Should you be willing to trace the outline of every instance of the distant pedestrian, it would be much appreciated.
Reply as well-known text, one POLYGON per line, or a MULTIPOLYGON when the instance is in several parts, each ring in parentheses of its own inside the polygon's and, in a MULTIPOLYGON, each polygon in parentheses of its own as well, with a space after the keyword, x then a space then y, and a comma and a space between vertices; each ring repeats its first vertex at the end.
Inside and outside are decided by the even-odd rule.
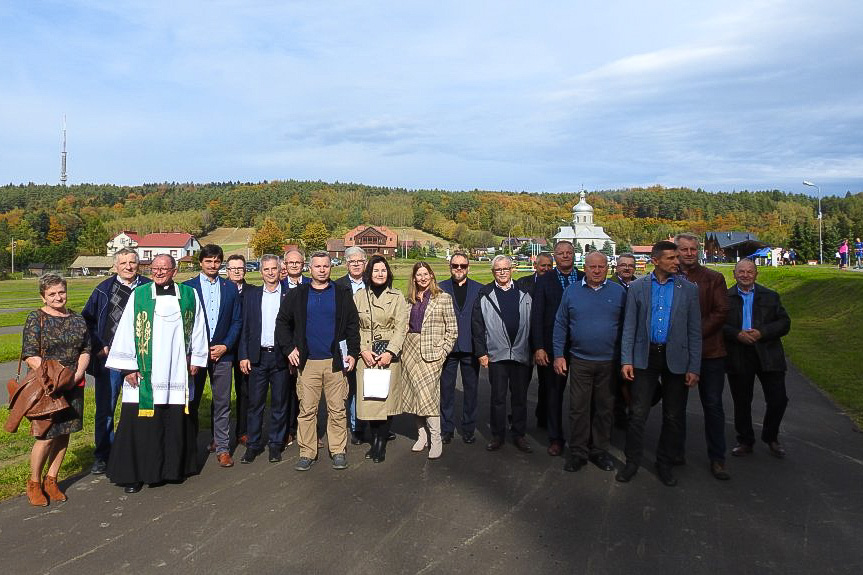
POLYGON ((790 330, 791 320, 783 306, 777 293, 757 283, 757 267, 751 260, 745 259, 738 262, 733 273, 737 283, 728 290, 729 308, 724 328, 724 333, 728 354, 726 367, 734 404, 734 418, 737 435, 737 446, 732 449, 732 455, 741 456, 752 454, 755 437, 752 424, 751 409, 755 377, 757 376, 764 392, 766 407, 760 439, 767 444, 771 454, 780 458, 785 457, 785 450, 778 440, 779 429, 788 401, 785 385, 786 360, 781 340, 790 330))
POLYGON ((857 237, 854 244, 855 258, 855 269, 859 269, 863 268, 863 243, 859 237, 857 237))
POLYGON ((840 269, 846 269, 848 261, 848 256, 849 242, 847 238, 843 240, 838 249, 839 259, 840 257, 839 266, 840 269))

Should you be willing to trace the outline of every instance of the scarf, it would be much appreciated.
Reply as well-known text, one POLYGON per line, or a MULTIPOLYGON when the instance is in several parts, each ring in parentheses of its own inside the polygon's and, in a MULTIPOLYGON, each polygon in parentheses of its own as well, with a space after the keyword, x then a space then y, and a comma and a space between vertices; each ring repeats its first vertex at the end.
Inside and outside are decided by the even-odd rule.
MULTIPOLYGON (((154 295, 155 289, 155 282, 151 285, 147 284, 136 288, 134 306, 134 329, 135 345, 139 370, 141 377, 139 384, 139 410, 138 415, 142 417, 152 417, 154 413, 154 403, 151 377, 152 373, 152 329, 156 299, 154 295)), ((179 290, 179 301, 182 318, 185 347, 188 354, 195 313, 195 301, 196 295, 194 289, 182 284, 174 284, 179 290)), ((185 409, 188 414, 188 402, 185 409)))

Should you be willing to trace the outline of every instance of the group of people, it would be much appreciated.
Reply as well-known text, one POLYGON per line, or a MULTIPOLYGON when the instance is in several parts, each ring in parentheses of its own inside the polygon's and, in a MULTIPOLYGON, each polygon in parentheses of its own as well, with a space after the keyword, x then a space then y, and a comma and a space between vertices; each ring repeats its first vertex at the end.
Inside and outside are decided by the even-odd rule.
POLYGON ((617 468, 608 450, 613 424, 626 428, 625 465, 615 475, 620 483, 632 480, 641 465, 645 424, 652 406, 662 401, 662 428, 656 455, 657 476, 667 485, 677 484, 671 468, 684 462, 685 411, 689 389, 697 386, 704 410, 707 450, 714 477, 728 479, 722 397, 726 372, 735 405, 736 457, 752 453, 755 440, 750 409, 756 375, 763 386, 767 407, 761 437, 775 457, 786 455, 777 435, 787 401, 784 382, 785 361, 780 338, 790 330, 790 320, 776 293, 756 283, 757 269, 752 260, 741 260, 734 268, 735 285, 729 290, 722 275, 699 265, 699 238, 685 233, 652 246, 652 273, 636 279, 634 256, 622 253, 610 279, 606 255, 594 251, 586 256, 583 271, 575 269, 573 244, 563 240, 536 259, 534 274, 514 281, 512 258, 501 254, 490 262, 494 280, 486 285, 469 278, 469 255, 456 251, 449 260, 450 277, 438 283, 431 265, 419 261, 412 267, 406 296, 393 287, 393 272, 386 258, 350 246, 345 253, 348 274, 332 281, 330 256, 324 251, 309 254, 309 278, 302 274, 306 259, 299 250, 260 257, 261 286, 245 283, 246 260, 234 254, 226 261, 227 280, 218 274, 225 256, 218 245, 205 245, 198 254, 202 272, 181 285, 175 282, 177 263, 170 255, 157 255, 150 264, 151 280, 139 275, 137 253, 123 248, 114 255, 116 273, 96 287, 80 316, 67 309, 65 280, 48 274, 39 281, 44 307, 27 317, 22 355, 32 369, 48 357, 75 367, 78 386, 67 393, 70 406, 34 444, 27 493, 33 505, 66 498, 55 483, 69 434, 82 428, 84 369, 95 377, 96 406, 93 474, 104 474, 130 494, 147 485, 181 481, 198 471, 199 410, 206 381, 210 381, 212 439, 208 446, 221 467, 233 467, 230 420, 232 383, 236 393, 235 439, 246 448, 239 462, 247 465, 266 452, 269 462, 279 462, 287 445, 299 444, 298 472, 311 469, 326 441, 333 469, 347 468, 347 441, 371 444, 364 456, 376 463, 385 461, 393 417, 405 413, 415 416, 418 439, 410 449, 437 460, 458 431, 465 445, 476 442, 479 372, 486 367, 491 388, 488 452, 502 450, 509 435, 516 449, 529 454, 527 394, 535 364, 538 378, 537 426, 547 430, 549 456, 565 456, 564 470, 577 473, 589 461, 607 472, 617 468), (461 414, 455 414, 456 383, 460 373, 463 394, 461 414), (569 383, 569 434, 564 431, 563 404, 569 383), (122 396, 121 416, 115 432, 114 411, 122 396), (269 415, 264 436, 264 418, 269 394, 269 415))
MULTIPOLYGON (((851 263, 850 244, 849 239, 845 238, 839 245, 836 254, 836 262, 839 269, 846 270, 851 263)), ((853 269, 859 269, 863 268, 863 241, 857 236, 853 245, 855 264, 853 269)))

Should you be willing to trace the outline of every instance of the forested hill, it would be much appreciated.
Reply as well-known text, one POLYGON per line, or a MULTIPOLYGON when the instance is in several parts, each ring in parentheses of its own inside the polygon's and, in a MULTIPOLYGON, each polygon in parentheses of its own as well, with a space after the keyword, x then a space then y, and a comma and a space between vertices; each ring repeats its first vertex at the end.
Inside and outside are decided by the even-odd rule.
MULTIPOLYGON (((301 181, 274 181, 261 183, 151 184, 133 187, 83 184, 74 186, 12 185, 0 187, 0 262, 0 270, 8 269, 12 237, 16 240, 16 263, 35 261, 60 264, 69 262, 77 254, 103 254, 106 240, 119 230, 130 229, 143 233, 155 231, 185 231, 200 236, 219 226, 260 226, 267 217, 277 224, 286 238, 299 238, 310 225, 320 230, 322 224, 330 235, 338 235, 360 223, 419 228, 467 247, 491 244, 496 236, 552 237, 560 224, 571 221, 571 208, 578 200, 578 193, 552 194, 474 191, 458 192, 374 187, 357 184, 301 181)), ((773 191, 713 193, 690 189, 653 187, 641 189, 609 190, 588 193, 588 202, 595 207, 595 220, 624 248, 632 244, 648 244, 679 231, 750 230, 769 243, 795 247, 804 259, 813 257, 817 250, 816 198, 773 191)), ((863 194, 823 198, 825 252, 832 251, 840 238, 863 235, 863 194)))

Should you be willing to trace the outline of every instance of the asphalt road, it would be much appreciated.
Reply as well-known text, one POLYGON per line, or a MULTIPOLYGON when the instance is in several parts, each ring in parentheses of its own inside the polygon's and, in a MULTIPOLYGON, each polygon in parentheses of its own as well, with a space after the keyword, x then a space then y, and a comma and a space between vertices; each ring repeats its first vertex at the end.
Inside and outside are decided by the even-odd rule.
MULTIPOLYGON (((395 423, 399 439, 389 445, 386 462, 377 465, 361 458, 367 446, 348 448, 349 469, 335 472, 323 459, 306 474, 293 471, 298 447, 290 447, 282 464, 270 464, 264 459, 222 470, 210 456, 200 474, 181 485, 167 485, 128 495, 102 477, 88 475, 64 482, 70 501, 43 509, 31 507, 23 496, 0 504, 0 556, 6 573, 556 573, 782 573, 863 573, 863 437, 850 420, 793 369, 788 379, 790 402, 781 437, 789 454, 783 461, 772 457, 762 444, 747 459, 728 458, 732 481, 718 482, 709 474, 698 394, 690 396, 686 466, 677 469, 678 487, 663 487, 650 466, 643 468, 630 484, 616 484, 611 473, 589 466, 575 474, 562 471, 563 459, 546 456, 544 434, 528 429, 535 453, 523 455, 509 443, 498 453, 487 453, 488 384, 481 383, 479 442, 465 446, 457 436, 438 462, 410 452, 411 421, 405 418, 395 423)), ((651 461, 658 432, 658 411, 654 409, 648 430, 646 461, 651 461)), ((733 443, 730 398, 726 390, 729 448, 733 443)), ((623 435, 617 432, 613 454, 622 458, 623 435)), ((758 398, 754 415, 760 420, 763 406, 758 398)))

